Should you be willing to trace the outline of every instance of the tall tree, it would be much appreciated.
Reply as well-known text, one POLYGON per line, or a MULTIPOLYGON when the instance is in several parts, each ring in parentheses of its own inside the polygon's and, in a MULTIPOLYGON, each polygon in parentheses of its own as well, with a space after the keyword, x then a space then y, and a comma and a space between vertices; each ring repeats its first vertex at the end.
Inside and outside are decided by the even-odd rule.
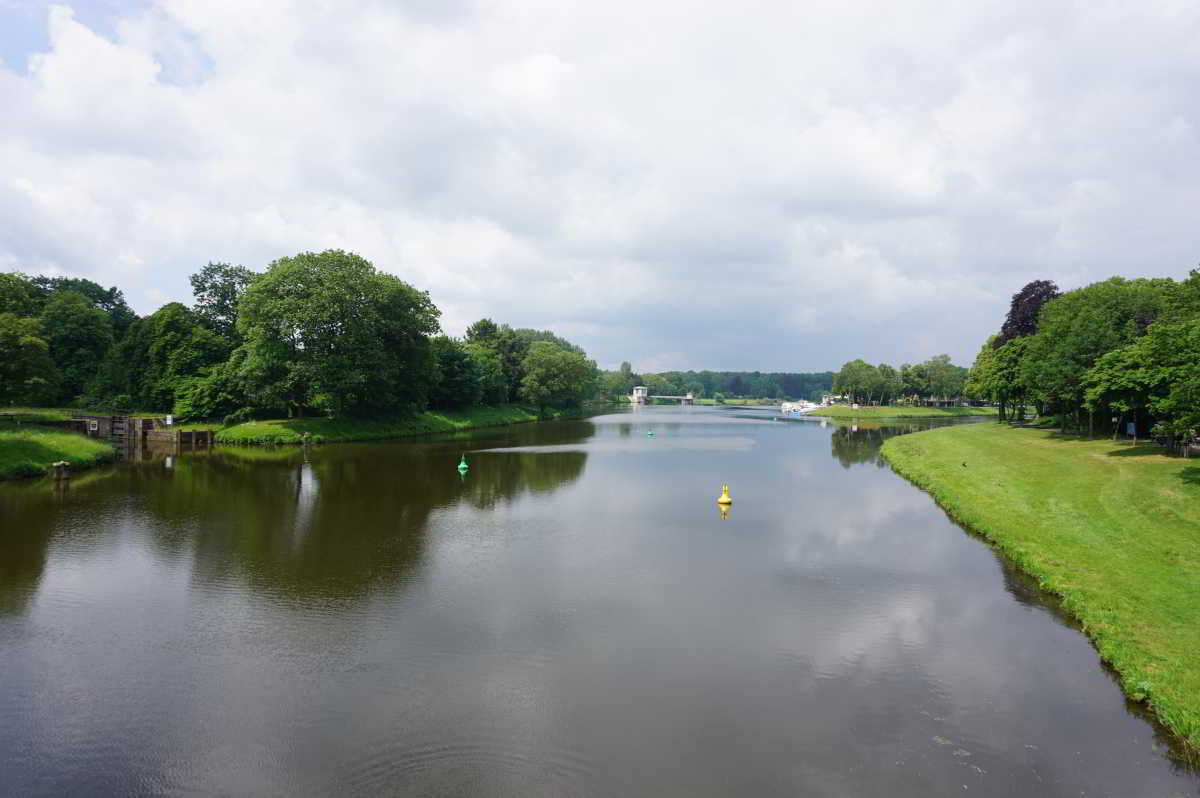
POLYGON ((197 314, 180 303, 174 302, 165 305, 154 313, 135 322, 122 340, 112 348, 91 391, 97 404, 109 400, 147 410, 170 412, 176 403, 177 393, 186 386, 190 387, 192 379, 227 360, 231 349, 230 342, 207 327, 197 314))
POLYGON ((52 277, 38 276, 30 279, 30 283, 34 286, 39 305, 44 307, 54 296, 67 292, 75 293, 83 296, 95 307, 103 311, 109 318, 110 331, 114 340, 119 340, 138 317, 128 305, 121 290, 114 286, 106 289, 93 281, 81 278, 52 277))
POLYGON ((510 401, 509 384, 500 355, 492 348, 484 344, 468 342, 464 348, 471 360, 479 380, 481 403, 489 405, 497 405, 510 401))
POLYGON ((47 301, 40 317, 49 345, 49 351, 56 368, 56 376, 52 399, 57 402, 71 402, 81 396, 89 382, 97 373, 100 365, 113 341, 113 329, 109 314, 92 303, 87 297, 74 291, 56 291, 47 301))
POLYGON ((1074 414, 1076 428, 1082 424, 1080 413, 1084 405, 1084 376, 1102 355, 1129 344, 1145 330, 1137 321, 1155 317, 1163 306, 1172 281, 1112 278, 1064 294, 1047 303, 1039 318, 1037 333, 1032 336, 1024 359, 1022 381, 1036 392, 1038 398, 1052 404, 1061 414, 1064 422, 1074 414))
POLYGON ((198 272, 189 277, 195 300, 193 310, 205 325, 214 332, 232 341, 237 339, 238 303, 255 275, 244 266, 210 262, 198 272))
POLYGON ((594 393, 598 372, 596 365, 579 353, 564 350, 552 343, 544 341, 536 341, 531 344, 524 364, 525 375, 522 381, 522 394, 526 400, 542 409, 549 407, 577 407, 594 393))
POLYGON ((474 361, 463 344, 447 336, 440 336, 432 339, 432 349, 437 368, 437 378, 431 390, 429 402, 431 407, 442 409, 460 409, 478 404, 482 394, 482 388, 480 376, 474 361))
POLYGON ((435 370, 429 337, 437 333, 439 312, 427 295, 389 274, 382 273, 362 257, 338 249, 278 259, 250 285, 239 305, 239 329, 245 340, 246 357, 239 371, 253 397, 262 405, 286 408, 290 416, 319 404, 335 414, 416 409, 425 407, 435 370))
POLYGON ((0 273, 0 313, 10 313, 16 316, 34 316, 37 312, 37 304, 34 297, 33 285, 22 275, 15 273, 0 273))
POLYGON ((49 355, 49 345, 40 321, 32 317, 22 317, 12 313, 0 313, 0 404, 37 404, 45 397, 53 375, 53 364, 49 355))
POLYGON ((1020 291, 1013 295, 1008 313, 995 344, 996 348, 1015 338, 1033 335, 1037 330, 1038 319, 1042 308, 1051 300, 1060 295, 1059 287, 1051 280, 1037 280, 1026 284, 1020 291))

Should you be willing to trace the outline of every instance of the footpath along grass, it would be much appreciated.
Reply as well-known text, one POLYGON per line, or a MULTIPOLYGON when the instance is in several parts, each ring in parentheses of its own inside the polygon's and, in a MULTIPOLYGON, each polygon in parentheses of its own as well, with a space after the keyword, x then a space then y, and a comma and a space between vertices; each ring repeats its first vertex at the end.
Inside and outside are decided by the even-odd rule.
POLYGON ((891 418, 947 418, 971 416, 993 416, 998 414, 997 408, 989 407, 951 407, 941 408, 937 407, 903 406, 864 406, 854 409, 846 405, 835 405, 812 411, 810 415, 822 417, 864 419, 891 418))
POLYGON ((109 444, 94 440, 75 433, 33 426, 22 426, 18 428, 0 430, 0 480, 43 475, 49 471, 50 464, 59 461, 70 461, 73 470, 86 468, 115 459, 115 451, 109 444))
MULTIPOLYGON (((312 418, 281 420, 253 421, 218 430, 214 437, 217 443, 242 444, 257 444, 270 443, 291 444, 303 442, 306 432, 312 442, 327 442, 387 439, 536 421, 541 418, 536 409, 515 405, 503 405, 471 408, 462 412, 432 411, 400 417, 364 419, 348 418, 312 418)), ((578 416, 578 412, 559 411, 551 414, 549 418, 566 418, 578 416)))
POLYGON ((1165 725, 1200 751, 1200 462, 1163 455, 1157 447, 1064 437, 1049 431, 986 423, 937 429, 893 438, 884 443, 882 454, 897 472, 930 493, 955 519, 986 537, 1049 590, 1062 596, 1066 608, 1077 617, 1103 658, 1115 668, 1129 697, 1147 701, 1165 725))

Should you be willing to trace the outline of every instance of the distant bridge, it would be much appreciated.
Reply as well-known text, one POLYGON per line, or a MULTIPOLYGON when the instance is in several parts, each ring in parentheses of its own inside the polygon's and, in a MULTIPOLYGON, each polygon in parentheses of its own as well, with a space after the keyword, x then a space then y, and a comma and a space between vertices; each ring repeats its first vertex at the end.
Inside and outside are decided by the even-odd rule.
POLYGON ((649 395, 647 387, 643 386, 637 386, 633 388, 633 392, 630 397, 631 403, 635 405, 640 405, 647 404, 649 400, 657 399, 676 400, 685 405, 689 405, 694 404, 694 396, 692 392, 688 392, 686 395, 678 396, 656 395, 649 395))

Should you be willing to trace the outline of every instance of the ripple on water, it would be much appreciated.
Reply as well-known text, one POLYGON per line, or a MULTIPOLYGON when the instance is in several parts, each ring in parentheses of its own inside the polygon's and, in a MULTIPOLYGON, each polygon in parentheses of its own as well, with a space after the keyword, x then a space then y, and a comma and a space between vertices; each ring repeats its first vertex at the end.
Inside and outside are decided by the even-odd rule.
POLYGON ((519 737, 498 732, 487 734, 472 734, 414 743, 404 740, 376 746, 366 758, 350 764, 344 776, 345 783, 357 792, 376 793, 384 791, 405 793, 454 794, 467 787, 487 785, 490 791, 503 784, 525 795, 570 795, 593 794, 597 778, 594 763, 580 751, 564 747, 547 740, 529 741, 525 746, 517 745, 519 737))

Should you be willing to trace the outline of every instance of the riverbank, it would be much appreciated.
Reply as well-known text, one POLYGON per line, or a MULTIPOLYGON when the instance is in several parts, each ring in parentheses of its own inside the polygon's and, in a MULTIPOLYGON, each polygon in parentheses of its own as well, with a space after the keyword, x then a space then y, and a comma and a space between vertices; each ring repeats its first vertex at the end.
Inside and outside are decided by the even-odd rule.
POLYGON ((1200 591, 1196 588, 1200 568, 1200 467, 1192 461, 1165 456, 1158 448, 1061 436, 1045 430, 1013 428, 996 423, 943 428, 892 438, 883 445, 882 454, 897 472, 930 493, 954 519, 986 537, 1049 590, 1062 596, 1064 607, 1077 618, 1105 661, 1115 667, 1125 692, 1134 700, 1146 700, 1164 724, 1198 751, 1200 746, 1200 591))
POLYGON ((18 429, 0 430, 0 480, 39 476, 48 473, 51 464, 60 461, 69 461, 73 470, 88 468, 115 460, 115 451, 111 445, 70 432, 32 426, 23 426, 18 429))
POLYGON ((862 419, 951 418, 973 416, 995 416, 999 412, 994 407, 955 407, 861 406, 857 409, 844 405, 834 405, 813 410, 809 415, 833 418, 862 419))
POLYGON ((315 443, 390 439, 538 421, 580 417, 583 411, 548 411, 541 416, 535 408, 517 405, 475 407, 461 411, 429 411, 418 414, 386 418, 357 419, 353 418, 313 418, 252 421, 217 430, 214 436, 215 442, 231 444, 298 444, 308 440, 315 443))

